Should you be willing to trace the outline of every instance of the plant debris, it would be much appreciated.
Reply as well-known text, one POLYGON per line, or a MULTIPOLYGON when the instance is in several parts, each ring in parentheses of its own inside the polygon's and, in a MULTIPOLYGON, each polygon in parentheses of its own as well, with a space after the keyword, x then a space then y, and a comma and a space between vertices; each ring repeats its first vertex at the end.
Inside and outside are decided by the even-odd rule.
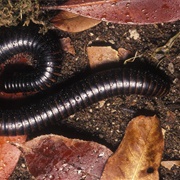
POLYGON ((44 16, 43 12, 40 8, 39 0, 15 0, 17 1, 11 0, 0 0, 0 26, 4 26, 8 27, 11 26, 16 26, 19 24, 25 25, 27 26, 32 22, 36 24, 38 24, 42 26, 40 32, 46 32, 50 26, 49 25, 48 19, 47 16, 44 16))
POLYGON ((48 135, 40 136, 34 139, 23 144, 19 144, 19 146, 22 150, 26 160, 28 168, 31 173, 37 180, 48 179, 71 179, 75 180, 84 179, 99 179, 102 173, 105 163, 107 159, 112 153, 109 149, 104 146, 94 142, 78 140, 79 139, 69 139, 65 137, 61 136, 53 135, 48 135))
POLYGON ((128 125, 126 129, 125 135, 120 145, 116 151, 108 160, 105 167, 101 180, 123 180, 127 179, 140 180, 145 180, 158 179, 159 175, 158 173, 158 169, 160 165, 164 147, 164 141, 160 125, 159 119, 155 116, 152 117, 138 116, 131 121, 128 125))

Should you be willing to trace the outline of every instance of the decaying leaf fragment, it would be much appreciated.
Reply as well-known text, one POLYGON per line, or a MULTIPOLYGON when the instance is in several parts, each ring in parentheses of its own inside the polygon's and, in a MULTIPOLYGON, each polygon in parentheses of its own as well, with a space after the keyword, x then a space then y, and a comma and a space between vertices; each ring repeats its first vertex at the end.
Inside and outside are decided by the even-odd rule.
POLYGON ((30 172, 37 180, 48 179, 78 180, 83 179, 100 179, 105 163, 108 158, 112 153, 109 149, 104 146, 94 142, 91 142, 74 139, 69 139, 62 136, 52 135, 43 135, 45 136, 40 136, 32 140, 27 142, 23 145, 20 145, 24 155, 30 172))
POLYGON ((87 47, 87 53, 89 61, 89 63, 91 68, 95 68, 98 67, 102 65, 106 65, 111 64, 112 66, 112 63, 116 63, 122 60, 122 61, 131 56, 131 52, 130 51, 123 48, 118 48, 118 50, 113 49, 110 45, 106 45, 108 46, 91 46, 87 47))
POLYGON ((67 11, 84 16, 104 21, 108 21, 117 23, 132 24, 152 24, 157 23, 170 22, 175 21, 180 19, 180 5, 179 0, 69 0, 62 4, 61 0, 59 5, 52 5, 41 7, 43 9, 50 10, 54 9, 55 10, 59 9, 67 11))
POLYGON ((118 62, 119 58, 118 53, 118 51, 117 51, 110 46, 90 46, 92 47, 87 47, 87 51, 89 62, 91 68, 94 68, 100 65, 105 64, 111 63, 114 62, 118 62))
POLYGON ((174 161, 163 161, 162 160, 161 165, 170 170, 171 170, 171 168, 175 165, 180 167, 180 161, 178 160, 174 161))
POLYGON ((74 57, 76 53, 75 50, 74 46, 73 46, 70 38, 68 37, 64 38, 61 38, 60 40, 63 51, 64 51, 73 55, 74 57))
POLYGON ((16 142, 21 143, 25 142, 26 138, 25 134, 24 136, 0 136, 0 179, 4 180, 9 178, 9 177, 12 173, 19 159, 21 153, 19 149, 9 143, 14 143, 16 142))
POLYGON ((120 145, 115 153, 108 160, 103 173, 101 180, 155 180, 159 179, 158 170, 161 160, 163 151, 164 143, 163 136, 161 131, 160 122, 156 116, 150 117, 140 116, 133 119, 129 124, 126 130, 125 135, 120 145))
POLYGON ((56 28, 64 31, 76 33, 74 32, 80 32, 91 28, 92 27, 93 27, 100 23, 101 21, 90 18, 85 17, 72 13, 66 11, 62 11, 52 19, 51 22, 56 28))

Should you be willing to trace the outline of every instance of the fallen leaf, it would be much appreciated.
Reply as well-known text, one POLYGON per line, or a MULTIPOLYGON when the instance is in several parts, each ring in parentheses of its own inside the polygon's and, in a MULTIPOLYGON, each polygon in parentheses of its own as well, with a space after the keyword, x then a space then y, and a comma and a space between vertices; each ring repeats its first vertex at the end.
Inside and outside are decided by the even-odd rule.
POLYGON ((171 170, 171 168, 175 165, 179 166, 180 168, 180 161, 176 160, 178 161, 163 161, 162 160, 161 165, 170 170, 171 170))
POLYGON ((118 48, 118 52, 119 60, 125 60, 133 55, 130 51, 123 48, 118 48))
POLYGON ((74 47, 71 43, 71 39, 68 37, 66 38, 61 38, 60 40, 62 48, 65 52, 72 54, 74 57, 76 53, 74 47))
POLYGON ((91 47, 87 47, 87 53, 89 61, 90 67, 93 68, 97 67, 98 66, 104 64, 102 65, 114 62, 118 62, 119 60, 118 51, 117 51, 110 46, 89 46, 91 47))
POLYGON ((86 179, 100 179, 105 163, 107 159, 112 153, 109 149, 104 146, 94 142, 91 142, 74 139, 69 139, 61 136, 53 135, 44 135, 27 142, 23 145, 19 145, 22 150, 26 160, 28 168, 30 172, 36 179, 36 180, 40 179, 71 179, 75 180, 86 179))
POLYGON ((169 1, 161 0, 142 0, 144 1, 138 0, 102 0, 69 0, 64 3, 60 2, 62 4, 58 5, 50 5, 42 7, 41 8, 41 9, 50 10, 55 10, 59 9, 63 10, 84 16, 104 21, 108 21, 118 23, 143 24, 169 22, 175 21, 180 19, 180 5, 179 0, 167 0, 169 1))
POLYGON ((9 143, 17 143, 15 142, 21 143, 25 142, 26 138, 26 136, 0 136, 0 179, 4 180, 9 178, 9 177, 12 173, 19 159, 21 153, 19 149, 9 143))
POLYGON ((118 48, 118 50, 113 49, 111 46, 91 46, 87 47, 87 53, 89 61, 90 66, 91 68, 95 68, 100 66, 102 65, 116 63, 120 61, 120 60, 124 60, 132 55, 131 52, 123 48, 118 48))
POLYGON ((68 12, 64 11, 62 11, 52 19, 51 22, 55 27, 59 29, 64 31, 76 33, 74 32, 80 32, 91 28, 92 27, 93 27, 100 23, 101 21, 90 18, 85 17, 68 12))
POLYGON ((161 131, 160 122, 156 116, 150 117, 140 116, 133 119, 128 125, 126 130, 125 135, 120 145, 115 153, 108 160, 105 167, 101 180, 131 180, 155 180, 159 179, 158 170, 161 161, 164 145, 163 135, 161 131))

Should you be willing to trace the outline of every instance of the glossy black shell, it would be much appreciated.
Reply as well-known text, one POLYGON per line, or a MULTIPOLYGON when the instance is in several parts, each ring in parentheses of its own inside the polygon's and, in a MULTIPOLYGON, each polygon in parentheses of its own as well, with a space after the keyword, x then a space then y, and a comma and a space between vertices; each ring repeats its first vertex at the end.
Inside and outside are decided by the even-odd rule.
POLYGON ((35 132, 40 130, 65 118, 81 109, 86 107, 105 98, 125 94, 125 95, 136 94, 150 96, 155 96, 159 97, 165 95, 169 90, 169 82, 163 76, 146 71, 142 71, 137 69, 127 68, 119 68, 100 72, 80 81, 75 83, 68 87, 64 88, 57 93, 47 98, 42 100, 36 104, 28 105, 17 110, 11 110, 3 111, 0 115, 0 135, 6 135, 27 134, 35 132))
POLYGON ((32 56, 34 68, 31 72, 22 73, 18 73, 11 75, 9 72, 8 77, 4 78, 1 84, 1 90, 8 92, 23 92, 36 91, 43 90, 50 86, 56 81, 57 81, 60 65, 61 56, 60 51, 60 46, 58 41, 53 38, 47 33, 44 35, 38 33, 39 28, 35 26, 31 26, 29 27, 16 27, 6 28, 1 32, 0 51, 0 64, 6 64, 6 61, 11 58, 15 55, 23 53, 26 53, 32 56))

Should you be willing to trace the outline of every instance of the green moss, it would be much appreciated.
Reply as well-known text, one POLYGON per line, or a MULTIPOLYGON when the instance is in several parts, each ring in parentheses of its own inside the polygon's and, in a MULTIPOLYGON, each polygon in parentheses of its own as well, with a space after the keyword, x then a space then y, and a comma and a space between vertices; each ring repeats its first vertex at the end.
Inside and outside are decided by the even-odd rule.
POLYGON ((39 1, 37 0, 0 0, 0 26, 15 26, 20 23, 21 23, 24 25, 28 25, 31 21, 36 24, 40 24, 43 25, 43 29, 47 29, 47 23, 44 19, 42 14, 43 14, 39 7, 39 1))

